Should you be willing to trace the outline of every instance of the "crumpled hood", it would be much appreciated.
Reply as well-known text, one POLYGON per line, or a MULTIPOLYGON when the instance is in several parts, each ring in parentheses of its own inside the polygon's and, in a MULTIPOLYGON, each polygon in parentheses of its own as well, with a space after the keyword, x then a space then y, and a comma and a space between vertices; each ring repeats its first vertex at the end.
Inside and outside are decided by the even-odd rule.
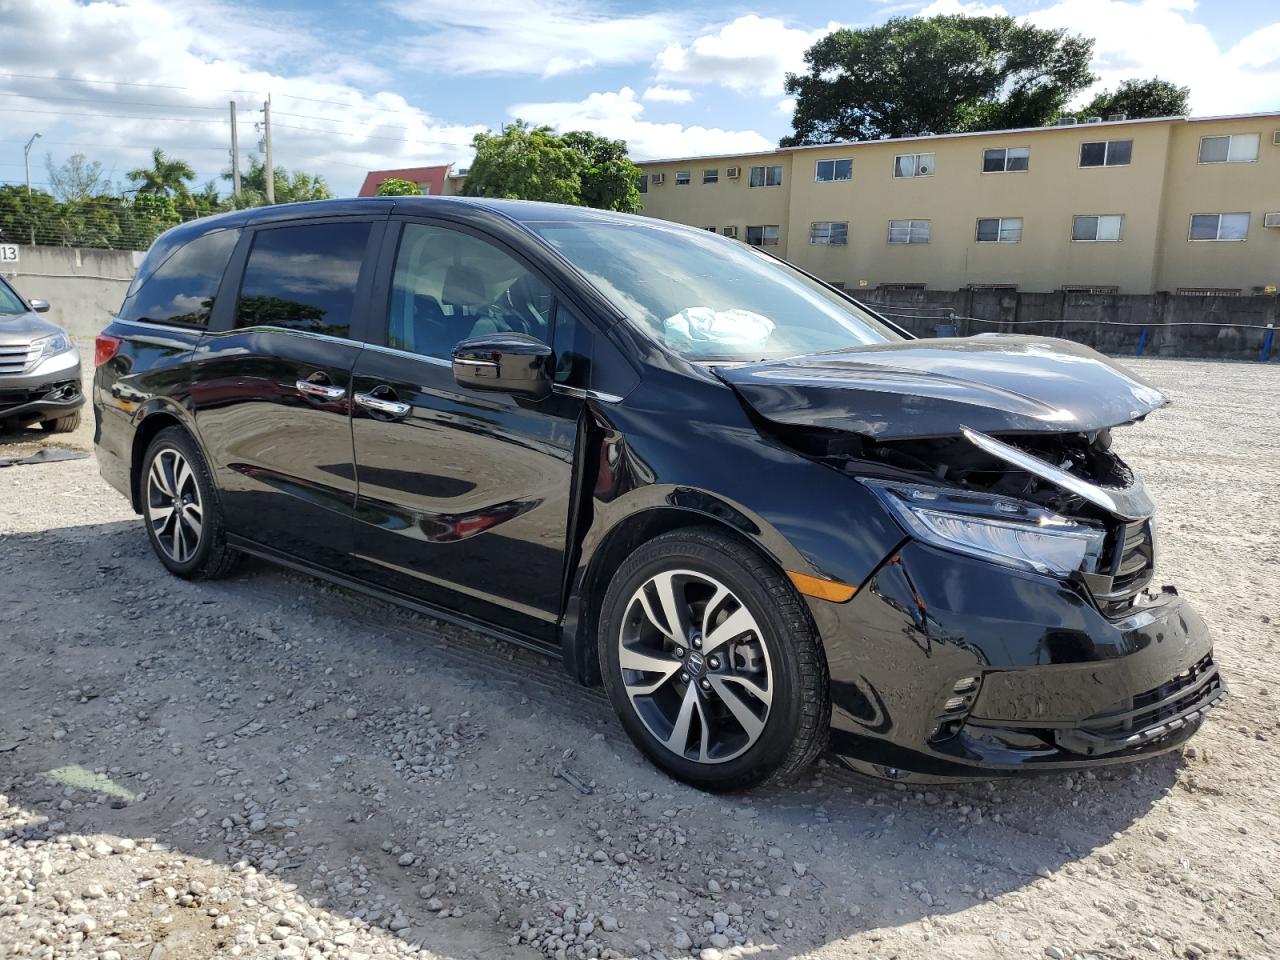
POLYGON ((1068 341, 1033 336, 985 335, 976 337, 917 340, 865 347, 839 353, 713 367, 715 373, 732 386, 761 417, 777 422, 854 432, 883 440, 956 435, 962 425, 983 433, 1059 433, 1092 431, 1137 420, 1169 402, 1159 391, 1093 349, 1068 341))
POLYGON ((26 344, 35 339, 61 332, 61 328, 31 311, 17 314, 9 313, 0 313, 0 345, 26 344))

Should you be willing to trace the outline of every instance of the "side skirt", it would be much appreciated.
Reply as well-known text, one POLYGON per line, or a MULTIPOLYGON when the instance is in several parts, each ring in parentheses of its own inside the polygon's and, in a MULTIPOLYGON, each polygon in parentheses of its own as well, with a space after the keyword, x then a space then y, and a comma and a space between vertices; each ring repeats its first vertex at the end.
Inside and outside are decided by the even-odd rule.
POLYGON ((464 615, 355 578, 345 576, 327 568, 311 564, 229 532, 226 536, 228 544, 245 553, 343 587, 490 637, 508 642, 532 651, 558 660, 563 657, 560 644, 550 644, 520 633, 504 629, 464 615))

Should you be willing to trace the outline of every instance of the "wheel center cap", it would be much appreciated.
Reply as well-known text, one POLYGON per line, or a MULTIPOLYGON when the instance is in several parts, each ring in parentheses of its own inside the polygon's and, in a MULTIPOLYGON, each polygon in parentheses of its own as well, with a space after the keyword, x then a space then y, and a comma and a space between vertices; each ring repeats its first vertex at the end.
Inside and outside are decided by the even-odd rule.
POLYGON ((705 670, 705 657, 701 652, 695 651, 691 651, 687 656, 686 666, 689 673, 696 676, 701 676, 705 670))

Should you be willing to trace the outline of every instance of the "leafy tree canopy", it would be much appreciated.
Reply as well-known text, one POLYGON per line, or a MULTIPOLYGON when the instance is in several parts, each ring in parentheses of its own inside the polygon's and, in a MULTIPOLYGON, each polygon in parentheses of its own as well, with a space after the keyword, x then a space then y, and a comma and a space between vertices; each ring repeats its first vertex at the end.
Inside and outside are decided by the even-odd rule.
POLYGON ((377 186, 376 195, 381 196, 415 196, 422 195, 422 190, 416 183, 399 178, 392 177, 384 180, 377 186))
POLYGON ((820 39, 806 53, 807 73, 786 75, 786 91, 796 97, 792 134, 781 140, 783 146, 1045 125, 1057 119, 1070 99, 1097 79, 1088 69, 1094 41, 1059 30, 1040 29, 1006 16, 943 15, 926 18, 894 18, 879 26, 838 30, 820 39))
POLYGON ((575 131, 559 136, 548 126, 532 126, 519 119, 499 133, 488 132, 477 134, 473 141, 476 153, 462 190, 464 195, 553 202, 632 212, 640 208, 638 185, 640 170, 628 159, 626 142, 599 137, 587 131, 575 131))
POLYGON ((84 154, 77 153, 72 155, 60 166, 55 165, 51 155, 46 155, 45 164, 54 197, 63 202, 78 202, 101 193, 108 192, 110 185, 103 171, 102 162, 88 160, 84 154))
POLYGON ((1147 118, 1177 116, 1187 116, 1190 112, 1190 88, 1156 78, 1145 80, 1132 79, 1123 81, 1115 91, 1102 90, 1077 114, 1081 120, 1090 117, 1106 117, 1123 114, 1130 118, 1147 118))
POLYGON ((182 195, 188 193, 188 183, 196 178, 194 170, 186 161, 168 157, 162 149, 154 148, 152 152, 152 167, 135 169, 128 172, 127 176, 133 183, 138 193, 168 196, 182 195))

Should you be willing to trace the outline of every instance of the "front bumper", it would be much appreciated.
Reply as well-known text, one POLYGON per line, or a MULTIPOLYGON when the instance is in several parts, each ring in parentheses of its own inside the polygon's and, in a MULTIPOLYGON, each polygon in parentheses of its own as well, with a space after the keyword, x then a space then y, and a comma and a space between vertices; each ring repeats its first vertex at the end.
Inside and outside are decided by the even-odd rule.
POLYGON ((81 367, 78 351, 71 350, 42 362, 26 373, 0 375, 0 422, 23 424, 55 419, 74 413, 85 401, 81 384, 81 367))
POLYGON ((1120 619, 1108 619, 1081 587, 908 542, 844 606, 815 601, 811 606, 825 640, 832 680, 832 747, 857 770, 892 779, 943 780, 987 778, 1129 760, 1174 749, 1190 737, 1227 689, 1212 658, 1212 646, 1206 624, 1172 588, 1150 597, 1120 619))

